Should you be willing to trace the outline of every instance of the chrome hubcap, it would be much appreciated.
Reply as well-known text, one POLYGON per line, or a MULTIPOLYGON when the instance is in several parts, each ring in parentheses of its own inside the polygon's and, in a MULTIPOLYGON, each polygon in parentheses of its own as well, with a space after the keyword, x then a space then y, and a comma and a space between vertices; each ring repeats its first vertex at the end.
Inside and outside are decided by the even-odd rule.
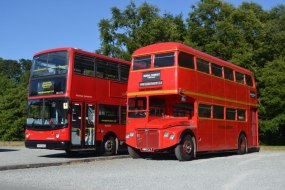
POLYGON ((107 140, 105 144, 105 150, 110 151, 112 150, 114 144, 113 141, 109 140, 107 140))
POLYGON ((187 154, 191 154, 192 150, 192 146, 190 141, 188 140, 186 140, 183 145, 183 152, 187 154))

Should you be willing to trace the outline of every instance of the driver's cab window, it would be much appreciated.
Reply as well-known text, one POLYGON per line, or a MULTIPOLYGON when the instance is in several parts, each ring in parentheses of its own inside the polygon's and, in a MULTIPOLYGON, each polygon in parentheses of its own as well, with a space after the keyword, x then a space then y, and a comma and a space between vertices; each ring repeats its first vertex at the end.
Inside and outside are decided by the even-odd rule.
POLYGON ((194 104, 192 103, 188 103, 184 102, 186 103, 181 103, 173 104, 173 116, 176 117, 187 117, 192 118, 194 111, 194 104))
POLYGON ((161 98, 154 97, 150 97, 149 100, 149 114, 150 116, 154 116, 159 117, 164 116, 165 112, 165 100, 161 98))

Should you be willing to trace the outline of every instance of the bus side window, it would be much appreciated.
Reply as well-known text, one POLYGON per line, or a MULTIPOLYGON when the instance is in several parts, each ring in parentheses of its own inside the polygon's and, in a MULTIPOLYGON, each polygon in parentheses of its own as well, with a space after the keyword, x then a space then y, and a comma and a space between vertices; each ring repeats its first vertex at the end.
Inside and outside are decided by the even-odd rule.
POLYGON ((174 104, 173 107, 173 116, 176 117, 187 117, 191 118, 193 117, 194 109, 194 105, 191 103, 180 103, 178 104, 174 104))

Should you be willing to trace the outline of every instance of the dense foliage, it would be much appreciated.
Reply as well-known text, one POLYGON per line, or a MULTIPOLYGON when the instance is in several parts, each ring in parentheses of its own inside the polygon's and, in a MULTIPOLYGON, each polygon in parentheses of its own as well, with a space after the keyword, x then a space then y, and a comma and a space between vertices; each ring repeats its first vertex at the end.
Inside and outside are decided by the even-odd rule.
POLYGON ((4 60, 0 58, 0 105, 0 140, 22 140, 24 136, 25 125, 26 123, 27 101, 27 97, 29 73, 31 65, 31 61, 29 60, 21 59, 20 61, 10 60, 4 60))
MULTIPOLYGON (((132 52, 138 48, 158 42, 173 41, 180 42, 205 52, 249 69, 254 72, 257 81, 259 94, 259 119, 260 137, 262 142, 268 144, 285 144, 285 50, 284 46, 285 42, 285 5, 280 5, 269 10, 264 10, 259 4, 243 2, 238 8, 230 4, 220 0, 201 0, 200 2, 192 6, 185 18, 182 14, 174 15, 167 13, 161 14, 159 7, 144 3, 138 6, 132 1, 125 9, 121 10, 116 7, 112 7, 112 17, 109 19, 102 19, 99 24, 101 41, 101 47, 97 52, 107 55, 124 59, 130 60, 132 52)), ((26 105, 28 78, 31 62, 30 60, 5 60, 0 58, 0 140, 16 140, 23 139, 26 116, 26 105)))

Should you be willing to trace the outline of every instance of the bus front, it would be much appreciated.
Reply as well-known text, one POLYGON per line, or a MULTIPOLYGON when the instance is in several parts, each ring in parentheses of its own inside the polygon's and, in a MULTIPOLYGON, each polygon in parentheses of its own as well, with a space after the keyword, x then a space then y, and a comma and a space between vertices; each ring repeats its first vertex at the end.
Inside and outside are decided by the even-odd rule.
POLYGON ((25 134, 25 146, 28 148, 64 149, 68 147, 68 142, 70 138, 68 126, 68 121, 69 99, 67 93, 67 88, 69 61, 69 53, 68 49, 53 49, 36 54, 33 58, 33 62, 32 67, 29 86, 28 103, 28 109, 27 122, 25 134))
POLYGON ((126 141, 130 155, 135 158, 142 157, 146 154, 168 151, 174 151, 174 149, 179 142, 180 137, 185 128, 194 125, 194 99, 184 96, 182 91, 178 85, 178 80, 177 76, 178 72, 177 62, 180 52, 176 50, 154 51, 148 54, 147 52, 153 50, 156 45, 152 45, 141 49, 139 51, 144 50, 143 55, 140 55, 141 52, 135 52, 133 55, 132 68, 129 76, 128 91, 127 95, 128 101, 128 107, 126 137, 126 141))

